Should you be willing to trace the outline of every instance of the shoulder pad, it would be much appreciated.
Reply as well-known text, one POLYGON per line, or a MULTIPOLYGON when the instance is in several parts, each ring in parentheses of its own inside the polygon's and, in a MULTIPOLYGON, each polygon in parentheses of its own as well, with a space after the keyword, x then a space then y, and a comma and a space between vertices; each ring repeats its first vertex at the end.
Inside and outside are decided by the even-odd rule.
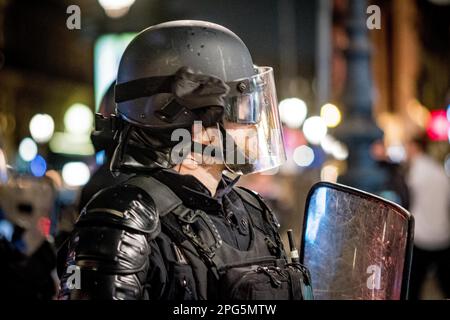
POLYGON ((136 186, 125 183, 104 189, 97 193, 88 203, 83 209, 77 223, 79 226, 84 224, 95 225, 110 225, 117 226, 121 228, 127 228, 144 233, 156 236, 160 229, 160 225, 159 216, 152 198, 140 188, 136 186))

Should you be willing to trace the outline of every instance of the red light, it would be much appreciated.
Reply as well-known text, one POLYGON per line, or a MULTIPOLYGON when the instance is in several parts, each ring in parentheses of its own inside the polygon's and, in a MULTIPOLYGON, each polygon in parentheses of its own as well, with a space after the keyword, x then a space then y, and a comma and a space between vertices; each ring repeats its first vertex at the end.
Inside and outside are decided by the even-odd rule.
POLYGON ((284 127, 283 129, 283 133, 285 146, 287 150, 292 150, 301 145, 303 145, 307 143, 301 130, 284 127))
POLYGON ((50 233, 51 221, 49 218, 45 217, 41 217, 38 221, 38 227, 42 234, 48 237, 50 233))
POLYGON ((450 125, 448 120, 446 114, 445 110, 437 110, 431 112, 431 117, 429 122, 427 126, 427 133, 430 139, 434 141, 446 141, 448 138, 448 130, 450 129, 450 125))

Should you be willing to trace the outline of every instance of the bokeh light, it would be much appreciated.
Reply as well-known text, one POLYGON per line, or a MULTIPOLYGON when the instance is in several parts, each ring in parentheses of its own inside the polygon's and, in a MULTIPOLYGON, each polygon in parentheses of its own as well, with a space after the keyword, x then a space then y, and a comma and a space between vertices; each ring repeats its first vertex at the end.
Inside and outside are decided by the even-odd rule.
POLYGON ((90 177, 90 171, 87 165, 83 162, 69 162, 63 166, 62 171, 62 176, 65 183, 69 186, 76 187, 85 185, 88 181, 90 177))
POLYGON ((334 144, 332 152, 333 157, 338 160, 345 160, 348 158, 349 152, 347 146, 340 142, 336 142, 338 143, 334 144))
POLYGON ((96 165, 99 166, 103 165, 105 162, 106 157, 106 153, 105 150, 101 150, 95 154, 96 161, 96 165))
POLYGON ((334 145, 338 142, 337 141, 334 137, 329 134, 328 134, 321 140, 320 144, 322 148, 326 153, 331 154, 333 150, 334 145))
POLYGON ((47 168, 47 164, 45 160, 42 156, 38 155, 31 161, 30 166, 30 170, 34 177, 41 177, 45 175, 47 168))
POLYGON ((98 1, 105 11, 105 12, 109 17, 114 18, 118 18, 123 16, 128 13, 130 7, 134 4, 135 0, 98 0, 98 1))
POLYGON ((313 116, 305 120, 303 127, 303 131, 306 138, 311 144, 319 144, 322 139, 326 136, 327 132, 327 127, 324 121, 321 117, 317 116, 313 116))
POLYGON ((448 130, 450 129, 450 125, 446 115, 446 111, 442 110, 435 110, 431 112, 431 118, 427 126, 426 130, 428 135, 431 140, 436 141, 444 141, 448 139, 448 130))
POLYGON ((37 146, 34 140, 28 137, 23 139, 19 145, 19 155, 23 160, 27 162, 31 161, 36 157, 38 150, 37 146))
POLYGON ((323 120, 328 127, 333 128, 339 125, 341 121, 341 113, 339 109, 335 105, 328 103, 324 105, 323 105, 320 112, 320 115, 323 120))
POLYGON ((325 165, 324 165, 321 171, 321 180, 324 181, 335 183, 336 183, 339 175, 339 169, 336 165, 332 164, 327 164, 325 165))
POLYGON ((54 127, 55 127, 53 118, 47 114, 36 114, 31 118, 29 125, 29 129, 32 137, 36 142, 41 143, 45 143, 49 141, 53 135, 54 131, 54 127))
POLYGON ((69 108, 66 112, 64 116, 64 124, 67 132, 74 134, 89 134, 93 126, 93 120, 94 122, 93 114, 89 107, 83 104, 77 103, 69 108))
POLYGON ((279 103, 279 107, 280 117, 281 121, 291 128, 300 128, 306 117, 307 113, 307 107, 306 103, 302 100, 297 98, 288 98, 283 100, 279 103))
POLYGON ((405 148, 401 145, 391 145, 393 146, 388 146, 386 151, 387 153, 387 155, 392 162, 399 163, 405 160, 406 158, 406 152, 405 148))
POLYGON ((315 157, 313 149, 308 146, 304 145, 297 147, 294 151, 293 155, 293 159, 296 164, 301 167, 307 167, 313 163, 315 157))

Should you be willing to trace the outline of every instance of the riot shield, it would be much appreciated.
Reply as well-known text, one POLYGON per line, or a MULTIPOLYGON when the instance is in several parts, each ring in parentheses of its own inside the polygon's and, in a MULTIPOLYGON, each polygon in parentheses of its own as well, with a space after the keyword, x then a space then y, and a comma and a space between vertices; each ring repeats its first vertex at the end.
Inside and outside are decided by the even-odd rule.
POLYGON ((301 263, 308 267, 311 273, 314 296, 318 300, 330 299, 343 300, 347 299, 370 300, 395 300, 407 298, 408 285, 412 251, 414 220, 410 213, 398 205, 373 195, 342 185, 320 182, 313 186, 308 196, 306 204, 300 256, 301 263))

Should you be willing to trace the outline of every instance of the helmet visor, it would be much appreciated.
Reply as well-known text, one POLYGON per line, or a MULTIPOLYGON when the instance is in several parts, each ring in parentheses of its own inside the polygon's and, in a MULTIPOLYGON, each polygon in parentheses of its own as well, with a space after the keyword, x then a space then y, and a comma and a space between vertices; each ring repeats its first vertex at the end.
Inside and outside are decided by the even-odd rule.
POLYGON ((273 69, 269 67, 257 67, 257 74, 249 78, 233 82, 236 86, 237 90, 232 89, 226 98, 226 102, 223 123, 226 134, 223 150, 225 151, 224 158, 227 169, 236 174, 246 174, 260 172, 275 168, 283 164, 286 159, 282 129, 279 114, 273 73, 273 69))

